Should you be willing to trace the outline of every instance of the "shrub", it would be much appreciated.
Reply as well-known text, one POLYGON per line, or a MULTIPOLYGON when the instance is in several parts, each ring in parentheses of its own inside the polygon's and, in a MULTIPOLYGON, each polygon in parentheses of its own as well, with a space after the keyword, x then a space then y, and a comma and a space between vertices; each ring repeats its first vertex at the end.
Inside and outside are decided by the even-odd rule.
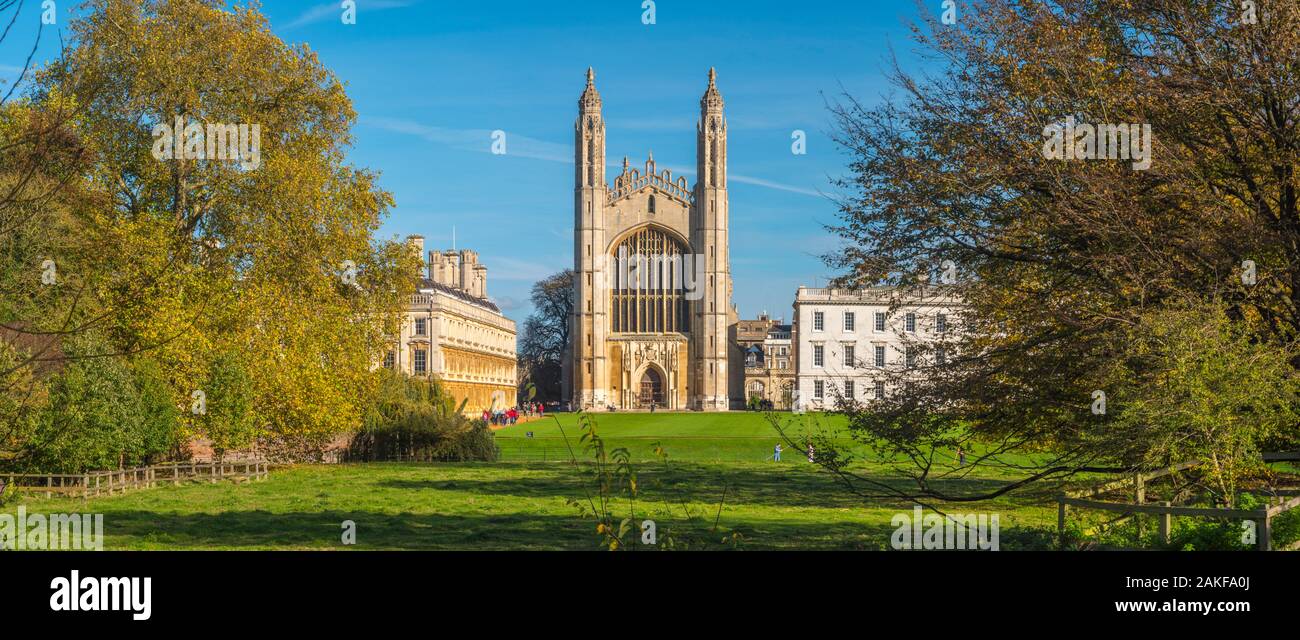
POLYGON ((139 457, 144 465, 152 464, 168 457, 180 445, 180 413, 175 402, 172 391, 165 378, 161 367, 154 360, 140 360, 134 364, 133 369, 139 401, 139 457))
POLYGON ((363 430, 352 440, 347 458, 362 461, 394 460, 445 461, 495 461, 500 453, 491 432, 483 421, 469 419, 460 414, 464 403, 458 407, 436 380, 417 380, 396 372, 382 371, 375 374, 382 377, 373 406, 369 409, 363 430))
POLYGON ((103 357, 110 352, 107 342, 92 335, 74 337, 66 346, 70 359, 61 372, 50 377, 47 383, 49 400, 36 418, 34 427, 21 445, 13 467, 49 473, 79 473, 91 470, 115 469, 152 463, 165 456, 176 444, 180 428, 176 409, 156 364, 142 360, 134 365, 120 357, 103 357))
POLYGON ((206 383, 203 390, 205 410, 194 418, 194 422, 211 440, 213 449, 219 459, 223 459, 226 452, 252 445, 258 432, 252 408, 253 404, 251 384, 246 368, 236 357, 227 353, 216 354, 210 363, 206 383))

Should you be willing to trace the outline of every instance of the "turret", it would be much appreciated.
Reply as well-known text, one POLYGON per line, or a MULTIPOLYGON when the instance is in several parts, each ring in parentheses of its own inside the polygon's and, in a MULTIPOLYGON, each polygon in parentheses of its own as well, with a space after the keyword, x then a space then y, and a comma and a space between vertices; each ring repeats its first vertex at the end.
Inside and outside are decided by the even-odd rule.
POLYGON ((605 391, 608 387, 607 361, 603 348, 608 332, 607 316, 602 302, 606 293, 605 226, 605 207, 608 195, 605 172, 605 124, 601 113, 602 101, 594 83, 596 73, 589 67, 586 78, 586 86, 579 100, 579 113, 575 125, 575 275, 574 306, 570 336, 588 336, 589 340, 573 340, 571 364, 573 385, 570 391, 576 407, 603 406, 607 400, 605 391))
POLYGON ((694 405, 701 410, 726 410, 730 406, 728 374, 728 335, 730 319, 730 295, 727 177, 727 125, 724 113, 724 101, 716 85, 717 72, 711 68, 709 72, 709 84, 701 100, 701 113, 697 128, 697 174, 696 193, 691 226, 691 244, 697 253, 697 259, 705 260, 704 295, 694 303, 693 318, 698 328, 694 333, 693 349, 699 356, 696 360, 694 405))

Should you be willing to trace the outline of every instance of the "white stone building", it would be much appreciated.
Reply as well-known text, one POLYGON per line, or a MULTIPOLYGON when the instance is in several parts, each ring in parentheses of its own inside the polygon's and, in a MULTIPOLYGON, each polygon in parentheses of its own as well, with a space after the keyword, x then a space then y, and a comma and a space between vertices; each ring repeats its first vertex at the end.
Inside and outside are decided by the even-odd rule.
MULTIPOLYGON (((466 401, 464 413, 474 416, 487 409, 504 409, 515 405, 517 393, 516 325, 487 296, 487 270, 473 250, 430 251, 418 277, 417 292, 410 296, 400 334, 380 364, 415 377, 437 377, 457 402, 466 401)), ((424 258, 424 238, 412 235, 407 241, 424 258)))
POLYGON ((923 294, 900 299, 897 291, 890 287, 850 290, 799 287, 794 304, 797 367, 796 374, 799 401, 805 409, 814 411, 834 409, 840 398, 866 404, 889 393, 903 371, 914 371, 922 376, 927 367, 943 365, 948 356, 944 343, 953 339, 961 303, 937 288, 923 294))

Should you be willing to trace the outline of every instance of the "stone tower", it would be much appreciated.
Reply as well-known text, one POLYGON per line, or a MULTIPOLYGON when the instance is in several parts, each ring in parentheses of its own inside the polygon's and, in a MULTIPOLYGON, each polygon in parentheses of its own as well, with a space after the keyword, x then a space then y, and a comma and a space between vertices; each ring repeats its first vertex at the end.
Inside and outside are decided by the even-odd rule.
POLYGON ((642 169, 633 168, 626 158, 611 188, 606 181, 605 124, 593 70, 588 70, 575 127, 575 178, 574 309, 571 321, 571 346, 565 364, 566 395, 576 408, 600 411, 612 406, 621 410, 650 409, 725 411, 733 405, 733 375, 739 355, 728 335, 735 320, 729 266, 727 171, 727 124, 714 70, 710 70, 697 130, 697 173, 694 187, 668 170, 659 170, 651 153, 642 169))
POLYGON ((695 203, 692 213, 691 244, 705 260, 704 296, 694 304, 693 352, 699 356, 695 360, 695 377, 697 381, 693 395, 694 408, 704 410, 725 410, 729 408, 728 375, 728 332, 731 295, 729 265, 727 171, 727 125, 724 113, 724 102, 716 86, 716 71, 710 68, 708 88, 701 100, 701 115, 697 127, 697 175, 695 203))
POLYGON ((597 406, 604 407, 608 401, 602 384, 597 383, 607 379, 604 345, 608 333, 603 295, 605 288, 596 286, 605 282, 605 236, 604 211, 608 191, 605 174, 605 124, 601 113, 602 105, 600 96, 594 85, 595 71, 587 69, 587 84, 579 100, 579 114, 575 127, 575 280, 574 312, 576 325, 570 333, 574 342, 574 354, 572 366, 574 402, 579 407, 597 406))

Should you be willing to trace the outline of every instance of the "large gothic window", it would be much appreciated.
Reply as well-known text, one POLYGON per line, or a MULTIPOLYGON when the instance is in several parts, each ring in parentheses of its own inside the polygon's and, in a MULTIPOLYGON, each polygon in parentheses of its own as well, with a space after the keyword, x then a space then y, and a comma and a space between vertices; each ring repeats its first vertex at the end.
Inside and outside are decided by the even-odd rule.
POLYGON ((699 288, 703 284, 696 281, 695 262, 680 242, 661 230, 648 226, 635 231, 620 242, 613 250, 612 262, 610 311, 613 333, 688 333, 689 303, 685 295, 687 287, 699 288))

